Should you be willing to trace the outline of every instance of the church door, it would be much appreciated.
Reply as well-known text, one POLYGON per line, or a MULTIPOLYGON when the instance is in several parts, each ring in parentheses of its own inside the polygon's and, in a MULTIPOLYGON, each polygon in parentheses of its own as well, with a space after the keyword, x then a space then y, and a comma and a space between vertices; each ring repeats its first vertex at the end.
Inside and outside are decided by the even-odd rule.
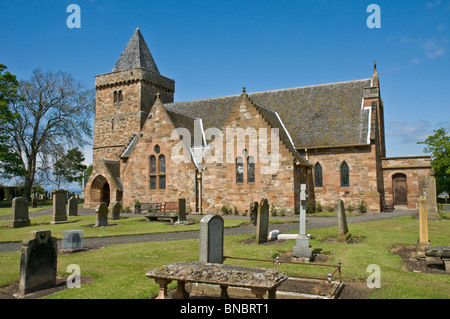
POLYGON ((402 174, 397 174, 393 176, 393 193, 394 205, 407 205, 407 180, 406 175, 402 174))

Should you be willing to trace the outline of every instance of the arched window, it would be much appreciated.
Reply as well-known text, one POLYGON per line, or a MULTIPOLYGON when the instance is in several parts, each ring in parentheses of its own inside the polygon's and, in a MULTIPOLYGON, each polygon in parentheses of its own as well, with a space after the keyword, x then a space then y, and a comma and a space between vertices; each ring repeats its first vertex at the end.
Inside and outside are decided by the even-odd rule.
POLYGON ((341 179, 341 187, 349 187, 349 169, 348 164, 344 161, 341 165, 340 169, 341 179))
MULTIPOLYGON (((150 162, 149 176, 150 182, 150 189, 153 190, 159 189, 161 190, 166 189, 166 157, 161 153, 158 157, 151 155, 149 160, 150 162)), ((154 149, 155 153, 158 154, 160 153, 160 148, 157 144, 154 149)))
POLYGON ((236 162, 236 183, 240 184, 244 182, 244 162, 242 157, 237 157, 236 162))
POLYGON ((159 189, 165 189, 166 187, 166 174, 165 176, 166 170, 166 164, 165 157, 164 155, 160 155, 158 159, 159 163, 159 189))
POLYGON ((323 187, 323 178, 322 167, 319 162, 317 162, 314 168, 314 173, 315 187, 323 187))
POLYGON ((157 189, 157 175, 156 177, 157 170, 156 157, 153 155, 151 155, 150 160, 150 189, 157 189))
POLYGON ((255 161, 253 156, 249 156, 248 158, 247 156, 247 183, 254 183, 255 181, 255 161))

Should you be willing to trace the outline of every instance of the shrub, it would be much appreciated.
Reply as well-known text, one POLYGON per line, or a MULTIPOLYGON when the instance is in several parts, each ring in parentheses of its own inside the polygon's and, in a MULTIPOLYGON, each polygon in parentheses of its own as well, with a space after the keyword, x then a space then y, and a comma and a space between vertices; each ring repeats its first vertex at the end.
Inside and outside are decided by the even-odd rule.
POLYGON ((359 204, 358 208, 360 212, 361 213, 365 213, 367 211, 366 208, 365 202, 362 199, 359 204))
POLYGON ((270 211, 271 215, 275 217, 277 214, 275 206, 272 204, 270 207, 270 211))
POLYGON ((228 215, 229 213, 229 209, 227 205, 222 205, 221 209, 222 215, 228 215))

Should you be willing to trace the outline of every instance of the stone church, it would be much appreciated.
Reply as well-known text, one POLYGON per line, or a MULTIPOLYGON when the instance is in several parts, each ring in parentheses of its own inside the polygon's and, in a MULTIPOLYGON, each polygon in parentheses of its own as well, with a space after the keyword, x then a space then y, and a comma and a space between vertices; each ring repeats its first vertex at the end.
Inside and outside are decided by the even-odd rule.
POLYGON ((175 82, 161 74, 138 27, 111 72, 95 76, 96 102, 93 150, 93 171, 85 187, 85 207, 94 207, 101 202, 123 202, 123 207, 133 208, 135 201, 148 203, 176 201, 180 197, 186 198, 188 210, 192 212, 217 213, 224 204, 241 213, 249 209, 251 202, 267 198, 270 204, 289 213, 298 212, 300 184, 307 184, 308 202, 320 204, 324 210, 335 205, 336 199, 343 199, 346 204, 356 208, 363 200, 368 211, 383 211, 384 201, 392 201, 397 207, 417 208, 418 196, 429 188, 429 178, 431 171, 430 156, 417 156, 386 158, 384 116, 378 73, 375 64, 370 78, 334 83, 250 93, 243 88, 235 95, 180 102, 174 102, 175 82))

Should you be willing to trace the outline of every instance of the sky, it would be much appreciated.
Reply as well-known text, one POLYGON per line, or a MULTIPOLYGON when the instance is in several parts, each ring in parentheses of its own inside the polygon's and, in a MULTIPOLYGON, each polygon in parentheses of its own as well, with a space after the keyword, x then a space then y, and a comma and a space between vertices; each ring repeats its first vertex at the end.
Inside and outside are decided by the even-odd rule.
MULTIPOLYGON (((423 155, 424 145, 417 145, 441 126, 450 131, 449 99, 450 85, 450 0, 409 1, 397 0, 337 0, 333 1, 273 0, 148 0, 144 1, 92 0, 7 1, 0 0, 0 62, 21 80, 29 79, 34 69, 69 72, 89 88, 94 88, 94 75, 111 72, 132 34, 138 26, 162 75, 175 80, 175 101, 181 101, 237 94, 246 86, 247 92, 254 92, 370 78, 373 72, 373 61, 376 60, 384 106, 387 157, 423 155), (68 28, 67 19, 74 12, 67 9, 72 3, 80 7, 80 28, 68 28), (372 20, 374 11, 366 9, 373 3, 379 6, 379 20, 372 20), (367 19, 380 22, 380 28, 369 28, 367 19)), ((92 145, 85 148, 87 165, 92 163, 92 145)))

